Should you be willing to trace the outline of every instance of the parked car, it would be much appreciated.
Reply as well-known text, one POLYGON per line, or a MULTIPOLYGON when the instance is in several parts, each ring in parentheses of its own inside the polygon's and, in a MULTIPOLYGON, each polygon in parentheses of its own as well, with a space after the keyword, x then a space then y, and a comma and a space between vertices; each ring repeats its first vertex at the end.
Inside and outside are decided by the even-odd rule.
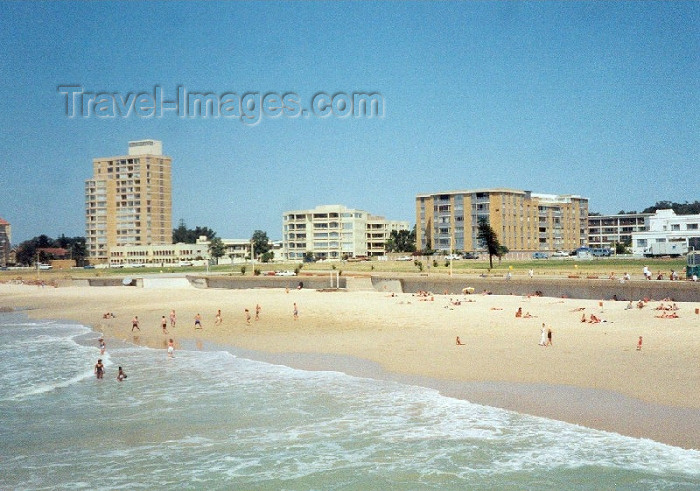
POLYGON ((549 257, 549 255, 545 252, 536 252, 534 253, 533 254, 533 259, 548 259, 549 257))
POLYGON ((611 253, 610 249, 604 248, 595 248, 591 249, 591 254, 595 257, 608 257, 612 254, 611 253))
POLYGON ((275 276, 296 276, 296 273, 293 271, 286 270, 284 271, 277 271, 275 272, 275 276))
POLYGON ((410 256, 403 256, 396 258, 396 261, 411 261, 414 259, 410 256))
POLYGON ((463 258, 459 255, 455 254, 450 254, 445 257, 446 260, 460 260, 463 258))
POLYGON ((552 255, 552 257, 568 257, 569 255, 567 252, 559 250, 556 250, 552 255))
POLYGON ((48 264, 43 263, 39 263, 38 265, 38 269, 43 270, 51 270, 52 268, 52 266, 48 264))
POLYGON ((477 259, 479 258, 479 254, 474 252, 466 252, 463 254, 463 258, 466 259, 477 259))

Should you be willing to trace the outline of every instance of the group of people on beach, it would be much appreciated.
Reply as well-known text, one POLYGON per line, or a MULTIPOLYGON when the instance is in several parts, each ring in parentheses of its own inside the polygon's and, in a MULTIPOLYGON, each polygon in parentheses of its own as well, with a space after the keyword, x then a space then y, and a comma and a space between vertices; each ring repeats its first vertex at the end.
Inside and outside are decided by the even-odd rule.
MULTIPOLYGON (((104 378, 105 368, 104 363, 100 357, 94 367, 94 371, 96 378, 100 380, 104 378)), ((127 376, 122 367, 120 365, 118 368, 117 381, 121 382, 125 380, 127 376)), ((106 351, 106 344, 103 337, 98 339, 100 354, 104 355, 106 351)))

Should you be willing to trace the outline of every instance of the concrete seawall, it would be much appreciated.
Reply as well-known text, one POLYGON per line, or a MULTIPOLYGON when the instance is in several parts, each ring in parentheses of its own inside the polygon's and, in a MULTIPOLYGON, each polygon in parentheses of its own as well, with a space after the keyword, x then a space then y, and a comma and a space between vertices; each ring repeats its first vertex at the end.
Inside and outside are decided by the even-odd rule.
POLYGON ((340 288, 347 288, 347 278, 341 276, 338 280, 340 284, 338 285, 335 277, 333 278, 331 286, 331 277, 325 276, 312 276, 268 277, 264 276, 252 277, 218 276, 209 276, 205 277, 193 276, 188 276, 187 278, 193 286, 200 288, 246 289, 257 288, 283 288, 295 289, 303 282, 303 288, 315 289, 340 288))
MULTIPOLYGON (((637 300, 645 298, 657 300, 668 298, 685 302, 700 302, 700 282, 678 281, 636 280, 623 282, 604 279, 572 278, 530 278, 516 277, 509 280, 502 276, 486 277, 468 275, 442 276, 412 275, 371 275, 371 288, 377 291, 391 293, 416 293, 420 291, 428 291, 438 294, 446 293, 454 295, 461 294, 464 288, 473 288, 474 293, 479 294, 486 290, 497 295, 530 295, 540 291, 542 296, 610 300, 614 298, 621 300, 637 300)), ((160 288, 181 288, 185 287, 235 289, 267 288, 296 289, 301 281, 307 289, 325 289, 332 288, 369 290, 370 286, 369 278, 335 277, 320 275, 285 277, 197 276, 189 275, 185 278, 134 278, 129 286, 160 288)), ((57 286, 124 286, 122 277, 61 280, 57 286)))
POLYGON ((372 276, 372 284, 377 291, 415 293, 422 290, 440 294, 445 292, 456 295, 462 293, 463 288, 472 287, 477 294, 486 290, 498 295, 527 295, 541 292, 542 296, 610 300, 614 298, 621 300, 637 300, 645 298, 657 300, 670 297, 676 301, 691 302, 700 302, 700 284, 686 281, 648 281, 642 280, 622 282, 611 280, 576 278, 514 278, 507 280, 502 277, 487 278, 467 276, 439 277, 415 276, 410 277, 372 276))

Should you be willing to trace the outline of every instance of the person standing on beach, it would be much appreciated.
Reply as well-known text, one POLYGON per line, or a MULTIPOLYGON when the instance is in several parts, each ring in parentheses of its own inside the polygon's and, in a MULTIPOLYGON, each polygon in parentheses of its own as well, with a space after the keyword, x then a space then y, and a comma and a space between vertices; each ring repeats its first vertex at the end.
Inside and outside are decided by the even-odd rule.
POLYGON ((546 338, 547 334, 545 325, 543 322, 541 330, 541 336, 539 344, 541 346, 546 346, 546 338))
POLYGON ((546 346, 553 346, 552 343, 552 332, 551 328, 548 328, 547 331, 547 339, 546 346))
POLYGON ((161 319, 161 323, 162 331, 163 334, 168 334, 167 327, 167 321, 165 315, 163 315, 161 319))
POLYGON ((170 324, 171 328, 174 328, 176 324, 176 314, 174 309, 172 309, 170 315, 170 324))
POLYGON ((249 309, 245 308, 247 309, 244 309, 246 321, 246 322, 249 326, 250 324, 251 317, 249 309))
POLYGON ((260 319, 261 306, 258 304, 256 304, 255 313, 255 319, 256 321, 260 319))
POLYGON ((202 329, 201 318, 200 314, 198 313, 197 313, 194 320, 194 328, 197 329, 202 329))
POLYGON ((636 350, 641 352, 643 340, 642 336, 639 336, 636 350))
POLYGON ((102 362, 102 359, 98 359, 98 360, 94 368, 94 372, 96 376, 97 379, 102 379, 104 375, 104 366, 102 362))
POLYGON ((298 320, 298 310, 296 302, 293 305, 293 318, 295 321, 298 320))
POLYGON ((134 316, 134 317, 132 320, 132 332, 136 329, 140 331, 139 322, 138 316, 134 316))
POLYGON ((215 325, 219 326, 222 322, 222 316, 221 311, 219 308, 215 317, 215 325))

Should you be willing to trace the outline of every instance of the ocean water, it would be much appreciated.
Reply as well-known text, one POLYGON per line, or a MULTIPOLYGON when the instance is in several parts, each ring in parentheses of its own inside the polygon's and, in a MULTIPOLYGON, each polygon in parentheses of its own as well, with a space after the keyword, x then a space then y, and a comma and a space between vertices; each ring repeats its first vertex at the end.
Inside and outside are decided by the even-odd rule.
POLYGON ((57 321, 33 321, 18 313, 0 314, 0 489, 268 489, 272 490, 575 489, 700 489, 700 452, 477 405, 442 396, 434 390, 350 376, 334 372, 310 372, 241 358, 224 351, 177 350, 173 359, 168 359, 165 349, 151 349, 110 341, 105 356, 106 378, 97 381, 92 369, 99 355, 96 333, 83 326, 57 321), (116 381, 117 366, 122 364, 129 378, 122 383, 116 381))

